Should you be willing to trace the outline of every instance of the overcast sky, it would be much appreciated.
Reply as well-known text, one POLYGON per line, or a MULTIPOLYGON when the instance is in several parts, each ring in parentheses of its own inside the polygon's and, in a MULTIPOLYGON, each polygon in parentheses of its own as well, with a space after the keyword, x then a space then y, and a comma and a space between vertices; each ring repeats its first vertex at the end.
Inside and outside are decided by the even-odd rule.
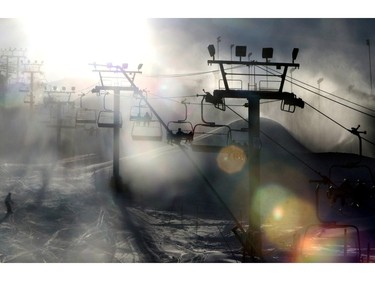
MULTIPOLYGON (((129 62, 129 68, 143 62, 145 74, 166 74, 213 70, 206 65, 209 58, 207 50, 208 43, 220 48, 217 55, 222 59, 231 59, 231 45, 245 45, 252 54, 251 59, 262 60, 261 51, 263 47, 274 47, 274 61, 290 61, 292 49, 296 47, 300 49, 299 56, 296 62, 300 63, 300 73, 308 73, 313 81, 318 76, 325 77, 327 87, 329 82, 352 84, 364 90, 370 87, 369 58, 369 50, 365 40, 370 40, 371 47, 375 40, 375 19, 355 18, 348 19, 306 18, 257 18, 253 19, 247 18, 140 18, 140 20, 116 18, 97 20, 82 18, 72 18, 65 20, 48 16, 35 18, 4 19, 0 20, 0 47, 5 48, 27 48, 27 54, 31 60, 44 61, 47 81, 72 76, 84 76, 91 75, 91 68, 87 65, 92 62, 104 63, 109 62, 118 63, 129 62), (220 35, 221 41, 217 46, 217 39, 220 35)), ((371 59, 375 53, 375 49, 371 54, 371 59)))
MULTIPOLYGON (((298 10, 300 3, 292 1, 280 3, 272 3, 266 7, 259 7, 249 1, 226 3, 227 5, 210 2, 202 9, 195 1, 178 4, 172 1, 160 1, 156 3, 137 2, 136 7, 121 5, 116 1, 109 1, 107 5, 93 4, 89 6, 85 4, 66 6, 60 11, 59 7, 43 6, 44 10, 36 10, 36 16, 30 13, 16 11, 10 12, 11 19, 0 19, 0 48, 27 48, 27 54, 30 60, 44 61, 43 71, 47 82, 67 78, 86 78, 98 80, 89 63, 104 63, 111 62, 115 64, 129 63, 129 68, 135 69, 139 63, 143 63, 143 77, 150 77, 211 71, 217 67, 206 64, 210 58, 207 49, 208 44, 214 44, 217 50, 216 58, 225 59, 237 59, 231 51, 231 44, 247 46, 247 53, 252 52, 251 59, 261 61, 262 47, 272 47, 274 51, 272 62, 291 62, 291 55, 293 48, 299 48, 299 53, 296 63, 300 64, 299 69, 293 73, 293 78, 317 87, 317 79, 324 78, 320 88, 331 93, 339 94, 351 87, 356 90, 350 93, 350 98, 359 103, 374 108, 371 87, 370 63, 375 66, 375 19, 371 17, 370 11, 360 0, 355 8, 337 9, 328 6, 322 1, 298 10), (368 39, 370 43, 370 48, 366 43, 368 39)), ((204 88, 212 92, 217 85, 212 76, 202 75, 187 79, 175 81, 170 80, 161 88, 161 82, 154 79, 156 86, 140 80, 141 87, 156 91, 162 88, 165 95, 172 94, 183 88, 185 82, 187 91, 200 92, 204 88)), ((355 126, 360 120, 353 119, 346 126, 355 126)))

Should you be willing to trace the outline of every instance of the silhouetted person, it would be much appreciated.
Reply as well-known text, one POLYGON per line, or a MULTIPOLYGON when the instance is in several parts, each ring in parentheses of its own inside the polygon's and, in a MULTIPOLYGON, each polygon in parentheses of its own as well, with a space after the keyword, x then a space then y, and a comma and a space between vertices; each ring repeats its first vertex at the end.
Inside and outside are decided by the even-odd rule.
POLYGON ((187 135, 186 138, 186 142, 192 142, 193 140, 193 131, 191 131, 187 134, 185 135, 187 135))
POLYGON ((178 130, 175 135, 178 136, 182 136, 186 134, 180 129, 182 128, 178 128, 178 130))
POLYGON ((144 118, 144 126, 146 123, 148 127, 149 126, 151 119, 151 117, 149 113, 147 112, 146 111, 144 118))
POLYGON ((10 191, 5 199, 5 203, 7 210, 7 214, 11 214, 13 213, 12 206, 14 202, 13 202, 11 198, 11 194, 10 191))
POLYGON ((330 198, 331 207, 335 204, 337 199, 340 199, 341 203, 341 206, 340 211, 342 211, 342 208, 346 205, 347 199, 352 198, 353 189, 350 183, 347 179, 344 179, 343 183, 338 187, 336 188, 332 186, 330 186, 327 192, 327 196, 329 200, 330 198))

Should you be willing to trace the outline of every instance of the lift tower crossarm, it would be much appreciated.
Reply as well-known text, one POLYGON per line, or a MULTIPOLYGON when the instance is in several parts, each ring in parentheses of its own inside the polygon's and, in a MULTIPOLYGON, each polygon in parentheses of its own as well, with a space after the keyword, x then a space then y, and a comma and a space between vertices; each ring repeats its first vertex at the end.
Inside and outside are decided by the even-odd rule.
POLYGON ((245 98, 247 99, 253 96, 257 96, 261 99, 273 99, 280 100, 290 98, 293 94, 289 92, 266 91, 259 91, 239 90, 214 90, 212 95, 216 98, 220 99, 225 98, 245 98))
POLYGON ((131 91, 135 90, 134 87, 115 86, 95 86, 95 88, 91 91, 94 93, 96 93, 102 91, 109 91, 113 90, 124 91, 131 91))
POLYGON ((272 62, 268 62, 248 61, 241 61, 223 60, 208 60, 208 63, 209 65, 214 64, 228 64, 232 65, 234 64, 238 65, 253 66, 271 66, 280 67, 284 66, 291 67, 295 67, 299 68, 300 64, 296 63, 284 63, 272 62))
POLYGON ((281 79, 279 90, 280 93, 283 89, 284 84, 288 68, 289 67, 299 68, 300 65, 296 63, 283 63, 271 62, 243 61, 238 61, 216 60, 208 60, 208 64, 210 65, 215 64, 219 64, 222 75, 223 80, 225 89, 229 91, 229 87, 228 82, 226 76, 227 75, 224 69, 223 65, 225 64, 234 65, 255 66, 272 66, 277 68, 279 70, 281 67, 285 67, 281 76, 280 75, 281 79))

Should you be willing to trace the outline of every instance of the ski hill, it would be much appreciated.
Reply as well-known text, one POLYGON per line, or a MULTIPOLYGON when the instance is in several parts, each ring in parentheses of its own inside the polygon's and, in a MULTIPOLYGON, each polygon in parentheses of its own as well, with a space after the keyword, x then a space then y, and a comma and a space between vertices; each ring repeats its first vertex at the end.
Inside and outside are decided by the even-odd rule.
MULTIPOLYGON (((64 151, 57 153, 51 141, 54 131, 47 137, 24 133, 30 127, 25 126, 24 130, 16 130, 20 137, 13 141, 2 141, 0 176, 2 184, 0 195, 3 199, 11 191, 14 204, 14 214, 6 215, 5 205, 1 205, 0 210, 3 214, 0 218, 0 262, 7 263, 204 263, 220 262, 237 263, 243 260, 241 244, 232 231, 237 222, 246 227, 248 223, 247 205, 250 199, 248 195, 248 168, 246 164, 239 170, 227 171, 218 165, 219 153, 194 151, 189 144, 183 142, 179 145, 163 142, 133 141, 128 135, 122 135, 121 176, 128 189, 126 193, 117 193, 112 190, 110 183, 112 172, 111 149, 111 134, 100 129, 97 135, 91 135, 82 129, 68 133, 75 141, 67 145, 64 151)), ((330 168, 335 165, 343 165, 358 161, 358 155, 338 153, 313 153, 297 141, 278 123, 270 119, 261 118, 261 168, 260 189, 264 262, 289 262, 295 233, 310 224, 319 222, 316 213, 316 184, 311 182, 329 174, 330 168)), ((338 212, 336 206, 331 207, 325 197, 327 186, 321 185, 321 203, 325 218, 354 223, 360 226, 364 246, 373 243, 372 210, 364 212, 353 211, 348 207, 342 212, 338 212)), ((363 157, 360 163, 373 169, 374 159, 363 157)), ((367 176, 367 168, 352 177, 367 176)), ((342 170, 340 175, 335 175, 339 183, 346 174, 342 170)), ((242 127, 241 120, 230 125, 242 127)))

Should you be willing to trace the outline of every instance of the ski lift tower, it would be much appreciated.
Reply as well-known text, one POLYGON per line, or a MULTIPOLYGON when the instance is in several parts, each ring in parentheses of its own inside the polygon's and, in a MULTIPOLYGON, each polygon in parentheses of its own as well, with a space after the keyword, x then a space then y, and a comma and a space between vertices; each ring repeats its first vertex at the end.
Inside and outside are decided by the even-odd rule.
POLYGON ((43 60, 42 62, 33 61, 35 62, 30 62, 30 60, 29 60, 26 62, 25 63, 22 59, 21 62, 23 64, 24 68, 23 73, 29 73, 30 75, 30 90, 28 99, 25 99, 25 103, 29 103, 30 105, 30 110, 32 114, 35 101, 34 100, 34 75, 37 74, 43 74, 43 72, 39 70, 43 64, 43 60))
POLYGON ((93 72, 98 72, 100 77, 101 86, 96 86, 91 92, 100 94, 100 92, 105 91, 114 91, 114 99, 113 118, 111 122, 101 122, 99 114, 98 121, 98 127, 113 127, 113 173, 112 182, 113 186, 116 191, 120 191, 121 189, 122 183, 120 175, 119 163, 120 157, 120 128, 122 127, 122 123, 120 109, 120 91, 127 91, 138 92, 139 90, 134 83, 135 74, 142 73, 140 70, 143 64, 138 65, 138 71, 131 71, 127 70, 128 64, 126 63, 120 66, 115 66, 110 63, 105 65, 93 63, 94 68, 93 72), (107 79, 120 78, 115 76, 110 77, 104 76, 108 73, 112 73, 113 75, 120 74, 122 75, 122 80, 125 76, 125 81, 126 85, 104 85, 104 80, 103 78, 107 79))
POLYGON ((225 98, 234 98, 247 99, 248 102, 244 105, 248 107, 248 154, 249 196, 248 200, 249 224, 248 230, 237 237, 244 237, 241 242, 244 247, 244 252, 253 258, 262 260, 262 246, 260 208, 260 201, 256 195, 259 188, 260 182, 260 101, 263 99, 281 101, 281 110, 293 113, 296 106, 303 108, 305 103, 292 93, 283 91, 283 89, 288 67, 299 68, 299 64, 293 62, 297 57, 299 49, 294 47, 292 54, 292 63, 279 63, 269 61, 273 56, 273 48, 263 48, 262 55, 266 62, 250 61, 241 61, 241 58, 246 56, 246 46, 236 46, 235 53, 240 61, 215 60, 215 49, 214 45, 208 45, 208 51, 213 60, 208 60, 209 65, 215 64, 219 65, 224 85, 224 89, 218 89, 213 91, 213 95, 207 93, 206 101, 214 104, 216 108, 225 111, 225 98), (256 78, 263 77, 263 80, 258 81, 259 87, 252 90, 231 89, 227 79, 227 73, 225 72, 224 65, 237 66, 254 66, 262 70, 262 73, 255 73, 250 74, 246 73, 230 73, 230 75, 250 75, 256 78), (272 89, 267 86, 276 81, 268 81, 269 76, 275 78, 279 86, 272 89), (272 67, 282 71, 282 73, 268 71, 272 67), (266 82, 266 87, 261 87, 261 82, 266 82))
POLYGON ((66 107, 70 108, 74 108, 74 102, 70 101, 70 98, 73 93, 75 93, 75 87, 73 86, 70 90, 63 86, 60 90, 55 86, 51 89, 46 89, 44 94, 48 95, 44 98, 44 104, 49 106, 53 113, 53 117, 50 121, 48 126, 57 129, 56 144, 58 149, 62 149, 61 136, 61 130, 68 128, 75 128, 76 125, 71 115, 68 119, 63 112, 63 108, 66 107))

